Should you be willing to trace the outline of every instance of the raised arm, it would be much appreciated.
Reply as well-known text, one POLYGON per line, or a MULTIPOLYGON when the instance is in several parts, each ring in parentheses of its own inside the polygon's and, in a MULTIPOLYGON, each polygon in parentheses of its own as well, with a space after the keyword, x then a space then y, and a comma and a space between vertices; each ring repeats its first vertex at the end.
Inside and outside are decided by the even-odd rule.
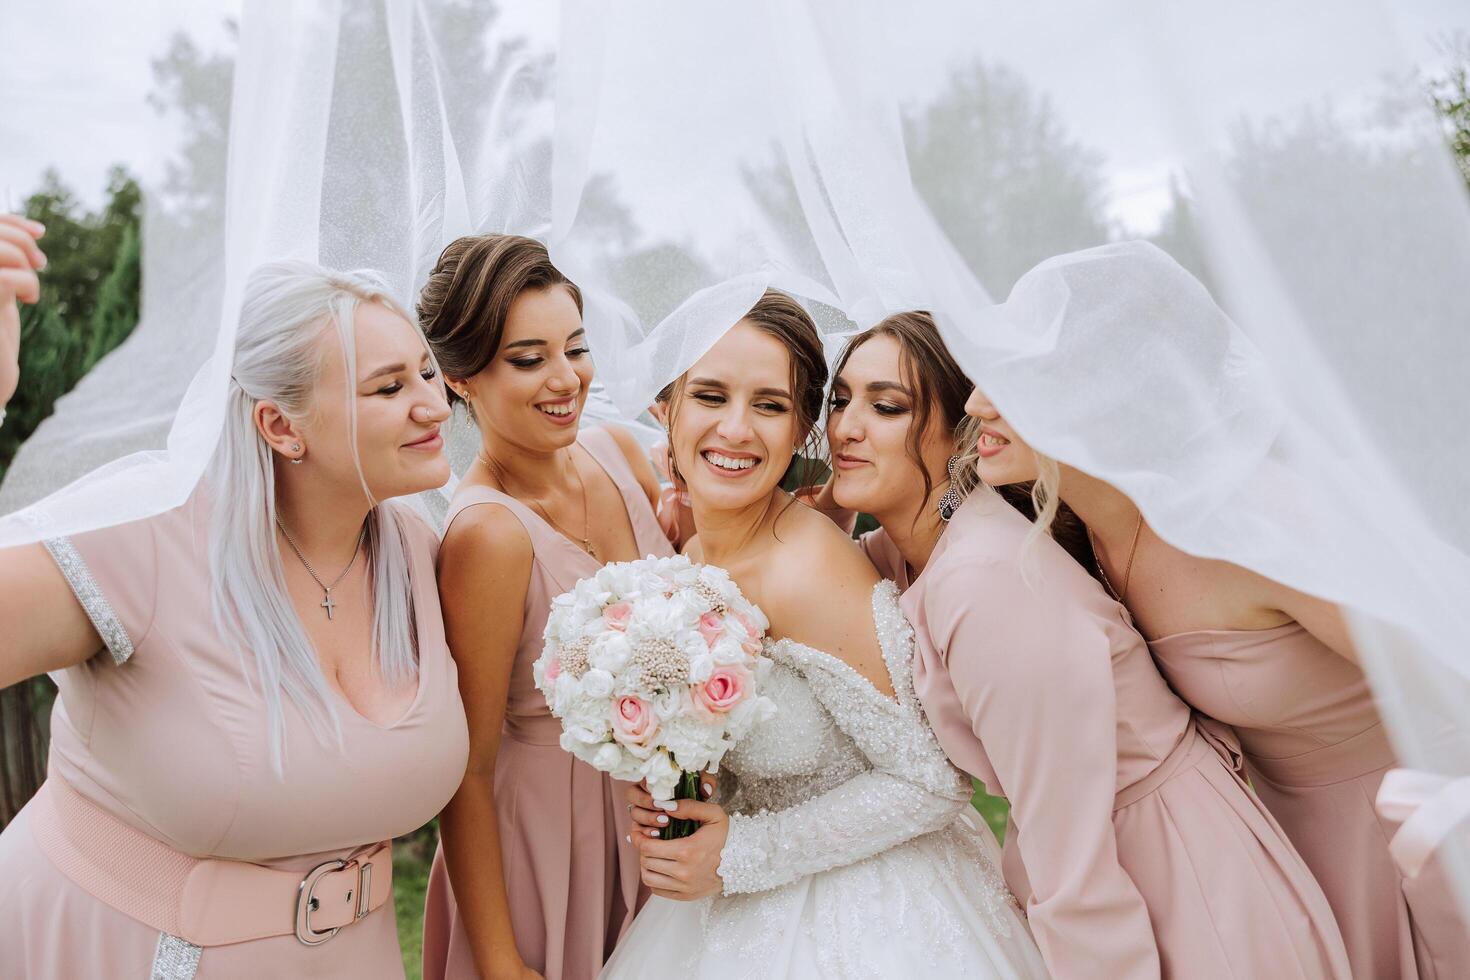
POLYGON ((462 785, 440 815, 440 828, 447 869, 478 973, 485 978, 518 977, 528 973, 515 944, 505 883, 494 788, 495 768, 507 702, 511 671, 523 627, 523 610, 533 559, 529 537, 515 516, 499 505, 481 505, 464 510, 450 527, 439 553, 438 581, 448 643, 456 664, 469 732, 469 761, 462 785))
POLYGON ((1102 630, 1062 596, 1025 582, 1013 564, 978 561, 934 584, 925 593, 925 612, 933 645, 946 652, 948 676, 1009 801, 1020 855, 1033 892, 1028 905, 1030 925, 1052 975, 1060 980, 1101 977, 1129 980, 1159 977, 1161 968, 1148 911, 1135 885, 1119 863, 1112 817, 1117 775, 1115 694, 1109 642, 1102 630))

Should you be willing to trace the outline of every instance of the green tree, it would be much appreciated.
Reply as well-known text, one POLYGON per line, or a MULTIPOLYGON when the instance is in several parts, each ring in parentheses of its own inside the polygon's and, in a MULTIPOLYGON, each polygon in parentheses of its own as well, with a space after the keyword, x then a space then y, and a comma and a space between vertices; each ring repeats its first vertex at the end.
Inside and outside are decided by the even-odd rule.
POLYGON ((1440 39, 1437 46, 1442 54, 1449 58, 1449 66, 1424 84, 1429 101, 1439 118, 1461 173, 1470 186, 1470 36, 1458 34, 1440 39))
POLYGON ((2 476, 20 445, 52 411, 57 398, 66 393, 100 358, 128 336, 136 322, 139 304, 141 191, 134 179, 123 167, 114 167, 109 174, 106 203, 96 214, 86 211, 53 170, 44 174, 41 188, 25 200, 24 213, 48 227, 44 245, 48 258, 40 303, 22 308, 21 385, 7 409, 6 425, 0 428, 0 476, 2 476))

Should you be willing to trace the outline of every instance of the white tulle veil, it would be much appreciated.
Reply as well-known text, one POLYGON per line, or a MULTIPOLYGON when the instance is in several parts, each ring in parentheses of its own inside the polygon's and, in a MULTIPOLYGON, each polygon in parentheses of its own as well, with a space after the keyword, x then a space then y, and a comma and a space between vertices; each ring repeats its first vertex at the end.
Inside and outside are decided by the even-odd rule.
MULTIPOLYGON (((0 545, 136 519, 178 504, 192 491, 217 439, 241 282, 256 262, 285 255, 384 271, 408 303, 445 243, 468 232, 512 231, 547 240, 555 262, 583 288, 606 417, 636 418, 657 390, 691 364, 771 285, 798 295, 833 339, 899 309, 932 309, 960 363, 1034 446, 1123 488, 1164 538, 1191 552, 1227 559, 1343 605, 1403 763, 1451 779, 1470 777, 1470 384, 1470 199, 1418 88, 1404 6, 1373 3, 1038 3, 753 1, 743 4, 576 0, 504 9, 450 0, 352 0, 306 5, 254 0, 242 14, 226 153, 217 162, 217 205, 186 214, 149 206, 143 322, 134 338, 90 375, 21 453, 0 495, 0 510, 33 505, 0 522, 0 545), (82 482, 33 504, 67 479, 105 463, 82 482)), ((1470 901, 1470 829, 1444 846, 1470 901)))

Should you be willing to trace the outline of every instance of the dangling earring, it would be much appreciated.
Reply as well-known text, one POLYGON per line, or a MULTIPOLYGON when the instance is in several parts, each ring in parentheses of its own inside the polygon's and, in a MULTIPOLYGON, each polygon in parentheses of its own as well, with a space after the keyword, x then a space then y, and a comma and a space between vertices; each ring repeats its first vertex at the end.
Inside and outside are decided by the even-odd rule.
MULTIPOLYGON (((304 452, 303 455, 299 457, 294 457, 290 458, 290 463, 294 465, 298 465, 302 463, 304 459, 304 452)), ((293 443, 292 448, 292 452, 302 452, 302 446, 298 443, 293 443)))
POLYGON ((958 488, 957 481, 962 457, 958 455, 952 455, 947 461, 947 470, 949 477, 949 485, 939 501, 937 507, 941 520, 947 523, 964 500, 958 488))

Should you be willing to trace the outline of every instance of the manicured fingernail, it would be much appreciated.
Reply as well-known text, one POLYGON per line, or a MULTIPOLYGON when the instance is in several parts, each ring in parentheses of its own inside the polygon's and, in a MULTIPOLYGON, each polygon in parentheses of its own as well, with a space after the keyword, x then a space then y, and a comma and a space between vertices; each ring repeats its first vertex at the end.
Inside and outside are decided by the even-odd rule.
POLYGON ((713 788, 711 784, 706 782, 701 785, 706 797, 712 796, 713 788))
POLYGON ((660 836, 660 832, 657 830, 649 830, 647 835, 653 838, 657 838, 660 836))
POLYGON ((677 810, 678 805, 677 801, 670 800, 666 801, 662 800, 654 800, 653 802, 656 807, 663 810, 672 812, 677 810))
POLYGON ((669 821, 668 816, 661 814, 656 817, 658 823, 662 825, 666 825, 669 821))
POLYGON ((629 843, 630 845, 631 841, 631 835, 625 835, 625 842, 629 843))

